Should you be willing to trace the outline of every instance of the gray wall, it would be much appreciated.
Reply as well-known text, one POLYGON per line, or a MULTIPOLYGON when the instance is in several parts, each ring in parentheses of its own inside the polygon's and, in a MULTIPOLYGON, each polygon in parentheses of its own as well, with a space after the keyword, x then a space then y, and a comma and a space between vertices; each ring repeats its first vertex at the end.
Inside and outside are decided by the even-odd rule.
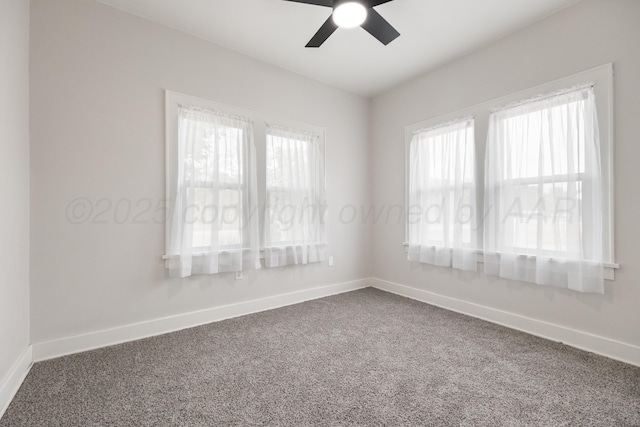
POLYGON ((638 53, 640 2, 633 0, 585 0, 522 30, 369 101, 89 0, 33 0, 31 40, 31 277, 32 341, 36 343, 172 315, 372 276, 640 346, 640 309, 640 266, 635 261, 635 243, 640 240, 640 203, 632 195, 640 177, 637 126, 640 62, 638 53), (622 265, 615 282, 608 282, 605 296, 587 295, 407 263, 403 246, 404 222, 390 221, 369 226, 358 221, 347 223, 338 219, 344 205, 368 205, 373 198, 378 207, 404 204, 404 126, 582 71, 610 61, 615 65, 616 260, 622 265), (259 271, 238 282, 228 275, 169 281, 160 258, 164 251, 164 226, 151 211, 138 217, 142 224, 133 224, 131 215, 120 225, 113 208, 120 201, 144 204, 164 199, 164 88, 327 128, 330 251, 336 261, 335 268, 323 264, 259 271), (68 217, 70 203, 81 196, 92 202, 93 211, 89 220, 76 225, 68 217), (104 198, 114 205, 95 223, 91 222, 105 205, 104 198))
POLYGON ((371 125, 373 142, 372 176, 374 189, 374 201, 378 206, 404 204, 405 173, 403 129, 406 125, 432 118, 601 65, 614 62, 615 106, 615 249, 617 260, 622 265, 614 282, 606 282, 606 295, 584 295, 573 292, 492 278, 479 273, 470 275, 446 269, 410 264, 403 249, 404 227, 403 222, 379 223, 374 226, 372 275, 378 278, 589 333, 640 346, 640 264, 637 259, 640 236, 640 203, 635 195, 640 177, 640 147, 638 129, 640 82, 640 24, 640 0, 584 0, 501 40, 400 86, 373 100, 371 125))
POLYGON ((0 214, 0 384, 29 344, 29 121, 29 97, 28 78, 29 2, 24 0, 0 0, 0 198, 2 204, 0 214))
POLYGON ((35 343, 183 313, 368 277, 370 256, 370 228, 361 224, 344 224, 337 220, 343 204, 370 204, 368 124, 368 104, 367 100, 233 52, 185 34, 89 0, 33 0, 31 8, 31 88, 32 270, 32 335, 35 343), (267 270, 246 274, 243 281, 235 281, 231 274, 178 280, 168 280, 161 257, 164 252, 165 228, 153 211, 139 216, 137 225, 122 212, 114 218, 114 208, 96 219, 105 223, 91 223, 105 203, 95 206, 103 197, 123 208, 130 199, 139 214, 149 199, 155 203, 165 197, 164 88, 327 128, 327 157, 329 213, 328 238, 335 267, 322 264, 267 270), (67 218, 69 202, 83 196, 95 204, 90 220, 76 225, 67 218))

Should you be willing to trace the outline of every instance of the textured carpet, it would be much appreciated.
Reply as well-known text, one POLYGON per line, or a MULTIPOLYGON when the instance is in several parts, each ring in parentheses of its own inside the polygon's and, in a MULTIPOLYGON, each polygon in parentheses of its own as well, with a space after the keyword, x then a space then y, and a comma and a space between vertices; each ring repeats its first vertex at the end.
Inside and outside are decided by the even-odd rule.
POLYGON ((627 426, 640 425, 640 369, 542 339, 377 290, 365 289, 156 337, 35 364, 1 421, 0 426, 125 426, 330 425, 559 426, 627 426))

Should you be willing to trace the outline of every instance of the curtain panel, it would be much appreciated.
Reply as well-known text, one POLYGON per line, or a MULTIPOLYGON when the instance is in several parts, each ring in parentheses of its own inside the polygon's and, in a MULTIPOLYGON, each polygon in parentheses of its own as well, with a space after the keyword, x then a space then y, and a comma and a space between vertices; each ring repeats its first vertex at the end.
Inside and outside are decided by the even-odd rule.
POLYGON ((326 257, 326 206, 324 152, 319 135, 309 131, 268 124, 266 146, 266 204, 264 225, 265 259, 265 267, 275 267, 293 264, 305 264, 324 261, 326 257))
POLYGON ((583 292, 603 293, 603 234, 602 187, 599 134, 593 85, 583 85, 496 110, 491 113, 485 160, 485 200, 484 251, 485 273, 505 278, 561 287, 583 292))
POLYGON ((260 268, 257 204, 257 187, 255 149, 253 139, 253 126, 250 120, 243 117, 191 106, 179 106, 178 145, 175 153, 177 164, 177 177, 171 219, 168 261, 170 277, 186 277, 198 274, 211 274, 260 268))
POLYGON ((408 260, 440 266, 448 266, 463 270, 476 270, 477 246, 477 217, 474 126, 474 118, 465 118, 415 132, 410 142, 409 151, 409 201, 407 214, 408 240, 408 260))

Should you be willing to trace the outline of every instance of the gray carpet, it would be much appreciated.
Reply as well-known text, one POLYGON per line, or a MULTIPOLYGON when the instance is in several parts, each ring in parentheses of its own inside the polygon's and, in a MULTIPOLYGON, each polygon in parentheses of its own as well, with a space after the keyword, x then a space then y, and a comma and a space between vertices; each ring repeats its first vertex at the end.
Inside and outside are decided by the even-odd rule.
POLYGON ((334 425, 551 426, 640 426, 640 369, 631 366, 374 289, 365 289, 134 342, 35 364, 1 422, 0 426, 127 426, 334 425))

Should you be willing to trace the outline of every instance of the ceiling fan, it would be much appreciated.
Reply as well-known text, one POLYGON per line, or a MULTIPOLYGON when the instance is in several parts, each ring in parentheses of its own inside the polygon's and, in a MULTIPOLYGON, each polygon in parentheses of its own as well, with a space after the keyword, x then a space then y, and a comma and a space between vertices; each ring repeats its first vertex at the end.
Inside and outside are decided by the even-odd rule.
POLYGON ((328 7, 333 9, 332 14, 307 44, 305 47, 310 48, 318 48, 335 32, 338 27, 347 28, 352 28, 360 26, 385 45, 387 45, 401 34, 392 26, 377 12, 372 8, 381 4, 390 2, 394 0, 284 0, 295 2, 328 7))

